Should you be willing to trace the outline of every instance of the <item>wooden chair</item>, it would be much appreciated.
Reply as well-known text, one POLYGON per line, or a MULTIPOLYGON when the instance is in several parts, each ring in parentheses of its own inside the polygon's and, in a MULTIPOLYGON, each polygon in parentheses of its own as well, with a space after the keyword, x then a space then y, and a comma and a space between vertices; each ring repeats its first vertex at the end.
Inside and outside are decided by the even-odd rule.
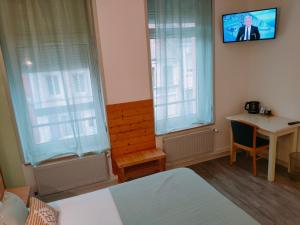
POLYGON ((13 193, 20 197, 26 205, 28 205, 30 194, 30 187, 28 186, 19 187, 15 188, 6 188, 2 173, 1 174, 1 169, 0 171, 0 202, 2 199, 5 191, 7 191, 13 193))
POLYGON ((253 175, 256 176, 257 172, 256 165, 256 161, 261 158, 257 158, 257 154, 269 149, 269 141, 263 138, 257 136, 257 128, 255 125, 247 123, 240 121, 231 121, 232 135, 233 138, 232 143, 232 150, 230 160, 231 165, 235 159, 236 151, 239 149, 249 152, 252 156, 253 166, 252 171, 253 169, 253 175))
POLYGON ((160 149, 156 148, 154 126, 154 121, 153 100, 144 100, 133 102, 109 105, 107 107, 107 114, 110 138, 111 145, 112 161, 113 172, 118 175, 119 182, 123 182, 125 181, 165 170, 165 153, 160 149))

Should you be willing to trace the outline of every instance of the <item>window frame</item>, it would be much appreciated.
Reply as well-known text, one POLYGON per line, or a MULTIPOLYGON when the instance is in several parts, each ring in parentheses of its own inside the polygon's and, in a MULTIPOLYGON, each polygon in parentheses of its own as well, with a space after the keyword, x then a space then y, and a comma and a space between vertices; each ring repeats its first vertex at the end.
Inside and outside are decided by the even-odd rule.
POLYGON ((48 92, 48 96, 55 97, 61 95, 61 89, 59 80, 59 76, 57 75, 47 75, 46 80, 48 92))
MULTIPOLYGON (((211 24, 212 54, 211 62, 212 64, 212 121, 208 123, 203 123, 195 124, 190 126, 177 129, 163 133, 156 133, 156 129, 155 132, 156 137, 162 137, 174 134, 175 133, 193 132, 193 130, 206 127, 215 126, 216 124, 216 100, 215 77, 215 53, 216 49, 215 44, 216 40, 215 35, 216 24, 215 13, 215 1, 211 0, 211 24)), ((152 74, 153 66, 152 68, 151 47, 151 41, 150 43, 151 38, 149 26, 149 15, 147 0, 144 0, 145 7, 144 8, 145 20, 146 38, 148 58, 148 66, 149 70, 148 74, 150 85, 150 91, 151 99, 154 99, 154 95, 152 74)), ((154 116, 155 114, 155 104, 153 100, 154 116)))
MULTIPOLYGON (((98 81, 98 85, 101 89, 100 96, 101 94, 102 98, 100 102, 103 106, 103 114, 104 118, 103 122, 105 126, 106 130, 108 130, 107 114, 106 110, 107 100, 106 92, 106 88, 104 80, 104 73, 102 52, 99 27, 99 21, 98 23, 99 18, 97 10, 97 0, 91 0, 92 20, 91 24, 94 31, 95 39, 94 37, 95 44, 97 48, 95 52, 96 54, 97 63, 102 66, 99 66, 99 71, 98 75, 99 77, 98 81)), ((26 161, 20 135, 18 129, 17 121, 16 116, 17 116, 13 106, 12 97, 10 91, 8 78, 1 46, 0 47, 0 72, 4 76, 0 76, 0 80, 3 79, 3 91, 8 104, 8 109, 12 123, 13 131, 15 135, 17 148, 21 163, 26 166, 31 166, 32 164, 26 161)), ((58 162, 65 159, 72 160, 74 156, 78 157, 77 154, 71 153, 69 155, 65 155, 57 156, 51 159, 41 162, 38 166, 48 162, 49 161, 54 162, 58 162)), ((106 152, 101 152, 104 154, 108 154, 107 152, 110 151, 111 146, 110 145, 110 139, 108 134, 109 146, 106 152)), ((81 157, 85 157, 89 154, 85 154, 81 157)))

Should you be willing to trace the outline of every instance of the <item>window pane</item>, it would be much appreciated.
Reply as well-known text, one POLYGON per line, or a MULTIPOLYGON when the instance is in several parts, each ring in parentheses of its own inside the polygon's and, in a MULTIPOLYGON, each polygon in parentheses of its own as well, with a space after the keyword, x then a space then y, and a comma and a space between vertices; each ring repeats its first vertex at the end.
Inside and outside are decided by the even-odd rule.
POLYGON ((8 79, 20 137, 26 162, 35 164, 50 158, 66 154, 74 154, 81 155, 87 152, 101 152, 108 149, 109 145, 105 122, 100 81, 95 48, 90 40, 95 37, 90 26, 91 17, 92 13, 85 0, 58 0, 46 1, 34 0, 30 1, 16 0, 2 0, 0 10, 0 37, 0 44, 3 49, 4 59, 8 75, 8 79))
POLYGON ((212 88, 212 49, 211 20, 211 0, 188 0, 182 1, 176 0, 172 1, 164 0, 148 0, 148 15, 151 53, 153 89, 155 109, 156 133, 160 134, 169 132, 175 130, 187 128, 195 125, 196 123, 203 124, 211 123, 213 119, 212 105, 213 101, 212 88))

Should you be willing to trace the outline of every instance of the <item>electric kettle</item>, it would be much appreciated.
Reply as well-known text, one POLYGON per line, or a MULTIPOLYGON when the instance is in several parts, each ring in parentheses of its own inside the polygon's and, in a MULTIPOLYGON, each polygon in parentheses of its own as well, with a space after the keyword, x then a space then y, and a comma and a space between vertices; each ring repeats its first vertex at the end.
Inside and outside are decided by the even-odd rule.
POLYGON ((249 111, 248 112, 248 113, 253 114, 258 114, 260 110, 260 102, 256 101, 248 101, 250 102, 246 102, 245 105, 245 110, 249 111))

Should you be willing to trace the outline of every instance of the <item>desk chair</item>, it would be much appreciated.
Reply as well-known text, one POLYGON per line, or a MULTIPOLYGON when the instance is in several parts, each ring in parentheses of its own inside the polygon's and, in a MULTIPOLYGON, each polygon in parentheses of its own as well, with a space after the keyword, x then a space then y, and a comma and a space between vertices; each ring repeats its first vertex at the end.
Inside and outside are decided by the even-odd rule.
POLYGON ((253 174, 255 177, 257 173, 256 168, 256 161, 261 158, 257 158, 257 154, 269 149, 269 141, 265 139, 258 137, 257 136, 257 127, 254 125, 247 123, 239 121, 231 121, 232 135, 233 138, 232 143, 232 151, 230 161, 231 165, 233 162, 234 154, 236 154, 236 151, 239 149, 249 152, 252 156, 253 164, 252 172, 253 170, 253 174))

